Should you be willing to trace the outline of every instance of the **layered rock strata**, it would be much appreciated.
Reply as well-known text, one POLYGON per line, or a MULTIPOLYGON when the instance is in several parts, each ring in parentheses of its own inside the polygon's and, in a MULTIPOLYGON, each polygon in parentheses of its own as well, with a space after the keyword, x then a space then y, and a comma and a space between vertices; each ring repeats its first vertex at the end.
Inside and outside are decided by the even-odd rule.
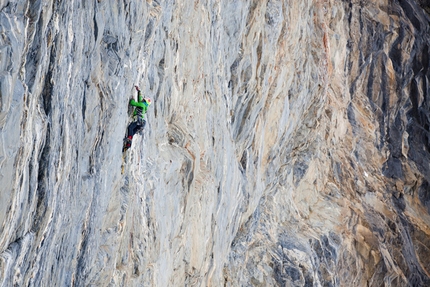
POLYGON ((0 281, 2 286, 382 286, 430 286, 429 52, 429 5, 424 1, 333 1, 325 0, 285 1, 31 1, 0 1, 0 106, 0 281), (154 99, 147 113, 147 126, 142 134, 136 136, 124 159, 120 150, 128 122, 127 105, 137 83, 145 96, 154 99))

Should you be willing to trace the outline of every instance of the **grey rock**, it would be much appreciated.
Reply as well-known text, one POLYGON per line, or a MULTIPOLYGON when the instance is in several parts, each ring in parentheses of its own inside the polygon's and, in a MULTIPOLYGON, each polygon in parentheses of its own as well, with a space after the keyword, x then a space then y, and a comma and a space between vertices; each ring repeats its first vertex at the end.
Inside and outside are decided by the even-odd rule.
POLYGON ((0 286, 421 286, 430 286, 430 144, 429 80, 430 10, 425 1, 210 1, 206 2, 150 1, 0 1, 0 286), (147 125, 124 156, 120 151, 129 121, 128 99, 137 96, 133 85, 139 85, 144 95, 154 100, 146 115, 147 125))

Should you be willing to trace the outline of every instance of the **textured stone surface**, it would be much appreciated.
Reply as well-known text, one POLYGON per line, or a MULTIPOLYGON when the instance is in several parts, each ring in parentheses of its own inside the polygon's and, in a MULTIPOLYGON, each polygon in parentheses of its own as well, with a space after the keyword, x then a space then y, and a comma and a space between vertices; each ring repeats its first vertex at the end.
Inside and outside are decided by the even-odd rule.
POLYGON ((162 1, 0 1, 0 281, 2 286, 413 286, 430 286, 430 217, 429 4, 422 0, 381 1, 162 1), (134 95, 133 84, 139 84, 144 94, 153 99, 144 133, 137 136, 127 154, 125 170, 121 175, 122 141, 128 121, 127 102, 134 95))

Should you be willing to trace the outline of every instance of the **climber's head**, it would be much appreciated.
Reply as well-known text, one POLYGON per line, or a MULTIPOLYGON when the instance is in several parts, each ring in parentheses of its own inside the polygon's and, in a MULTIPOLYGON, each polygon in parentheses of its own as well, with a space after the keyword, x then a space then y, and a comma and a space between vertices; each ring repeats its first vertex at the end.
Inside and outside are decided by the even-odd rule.
POLYGON ((148 98, 143 99, 145 100, 149 107, 150 104, 151 106, 151 100, 152 99, 148 98))

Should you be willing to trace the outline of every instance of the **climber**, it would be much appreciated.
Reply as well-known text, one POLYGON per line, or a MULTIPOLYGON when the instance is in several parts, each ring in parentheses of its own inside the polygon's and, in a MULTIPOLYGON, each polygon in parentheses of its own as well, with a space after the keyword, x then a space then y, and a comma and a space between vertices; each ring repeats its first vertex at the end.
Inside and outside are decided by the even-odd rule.
POLYGON ((134 106, 133 117, 137 117, 137 120, 133 122, 128 126, 127 135, 124 145, 123 151, 124 151, 131 147, 133 137, 137 132, 141 131, 145 127, 146 121, 144 120, 144 116, 148 108, 151 103, 151 98, 144 98, 141 93, 141 91, 138 86, 135 86, 138 94, 138 102, 133 99, 129 100, 129 105, 134 106))

